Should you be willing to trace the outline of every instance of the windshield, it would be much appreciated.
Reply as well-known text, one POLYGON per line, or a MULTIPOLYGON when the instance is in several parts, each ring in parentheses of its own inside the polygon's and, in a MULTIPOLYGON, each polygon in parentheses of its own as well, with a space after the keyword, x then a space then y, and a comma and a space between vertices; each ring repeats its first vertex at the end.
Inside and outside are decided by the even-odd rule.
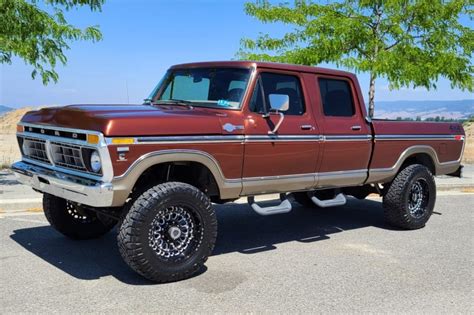
POLYGON ((187 105, 233 109, 240 109, 243 96, 248 84, 250 73, 250 69, 234 68, 189 68, 187 69, 172 69, 168 71, 163 79, 155 89, 147 100, 153 104, 168 103, 182 103, 187 105))

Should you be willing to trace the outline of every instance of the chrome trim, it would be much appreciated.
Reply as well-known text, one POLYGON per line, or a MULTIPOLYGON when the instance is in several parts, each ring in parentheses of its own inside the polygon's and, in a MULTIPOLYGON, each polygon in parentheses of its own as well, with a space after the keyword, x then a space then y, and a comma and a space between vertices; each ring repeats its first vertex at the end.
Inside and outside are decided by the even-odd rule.
POLYGON ((270 135, 245 135, 245 143, 262 142, 286 142, 290 141, 295 142, 320 142, 323 138, 319 135, 274 135, 268 134, 270 135))
POLYGON ((46 140, 51 142, 55 142, 72 144, 76 145, 94 147, 86 141, 62 137, 46 135, 44 134, 33 133, 24 131, 25 132, 17 132, 17 136, 21 136, 40 139, 46 140))
POLYGON ((234 125, 231 123, 225 123, 222 127, 225 132, 231 133, 235 131, 236 130, 244 130, 244 125, 234 125))
MULTIPOLYGON (((176 144, 199 143, 241 143, 264 142, 285 142, 292 141, 296 142, 305 141, 311 142, 334 141, 368 141, 372 139, 372 135, 303 135, 276 135, 270 134, 268 135, 225 135, 181 136, 161 136, 139 137, 132 137, 134 141, 134 144, 176 144)), ((129 138, 131 137, 106 137, 105 141, 107 145, 113 145, 112 139, 129 138)))
POLYGON ((112 184, 93 180, 86 179, 82 176, 75 176, 56 171, 52 171, 40 166, 31 165, 24 162, 17 162, 12 165, 12 169, 20 182, 28 185, 42 192, 83 204, 95 207, 108 207, 112 205, 114 193, 112 184))
POLYGON ((271 176, 247 177, 242 179, 242 183, 243 189, 241 194, 242 196, 254 194, 258 194, 284 192, 308 190, 319 188, 345 186, 350 186, 359 185, 363 183, 367 177, 368 173, 368 169, 360 169, 358 170, 354 170, 298 174, 281 175, 271 176))
POLYGON ((100 176, 94 175, 90 173, 83 172, 72 169, 47 164, 34 160, 24 157, 23 156, 22 161, 53 171, 60 172, 70 175, 76 176, 98 181, 104 179, 100 176))
MULTIPOLYGON (((50 125, 34 124, 33 124, 21 122, 17 124, 25 127, 42 128, 54 130, 70 132, 75 133, 93 134, 95 135, 102 136, 102 133, 97 131, 72 128, 59 127, 50 125)), ((79 143, 86 143, 87 145, 87 140, 80 140, 62 137, 45 135, 43 134, 24 132, 25 133, 41 137, 51 137, 54 139, 63 139, 68 141, 76 141, 79 143)))
POLYGON ((242 181, 245 182, 259 181, 266 180, 271 180, 290 179, 299 178, 311 176, 313 177, 317 175, 317 173, 306 173, 304 174, 295 174, 281 175, 267 176, 247 177, 242 178, 242 181))
POLYGON ((375 138, 376 141, 401 141, 422 140, 449 140, 464 141, 461 139, 462 140, 457 140, 455 135, 394 135, 390 135, 386 134, 388 135, 376 135, 375 138))
POLYGON ((368 134, 366 135, 325 135, 324 137, 324 141, 330 142, 339 141, 367 141, 372 140, 372 135, 368 134))
POLYGON ((364 183, 368 176, 368 169, 357 169, 355 170, 332 171, 330 172, 320 172, 318 175, 318 180, 317 187, 339 187, 359 185, 364 183))
POLYGON ((45 128, 53 130, 65 131, 75 133, 83 133, 87 135, 95 135, 99 136, 99 143, 95 145, 87 143, 87 140, 80 140, 28 132, 17 132, 16 136, 27 137, 46 140, 46 146, 48 151, 49 158, 52 157, 51 153, 51 147, 50 143, 53 142, 68 144, 74 144, 83 147, 97 150, 100 156, 102 163, 102 175, 95 175, 85 172, 74 171, 65 167, 55 166, 52 158, 50 160, 51 165, 44 163, 39 163, 36 161, 22 157, 23 160, 33 164, 57 171, 87 178, 105 181, 106 182, 110 182, 113 178, 113 169, 110 155, 104 135, 100 132, 96 131, 61 127, 46 125, 23 123, 18 124, 25 127, 41 128, 45 128))
MULTIPOLYGON (((244 135, 226 135, 224 136, 179 136, 145 137, 140 137, 134 138, 136 144, 148 144, 152 143, 154 144, 161 143, 165 143, 169 144, 175 143, 179 144, 186 143, 214 143, 225 142, 229 143, 234 142, 240 142, 244 141, 244 135)), ((109 138, 106 138, 106 144, 112 144, 113 137, 109 138)))

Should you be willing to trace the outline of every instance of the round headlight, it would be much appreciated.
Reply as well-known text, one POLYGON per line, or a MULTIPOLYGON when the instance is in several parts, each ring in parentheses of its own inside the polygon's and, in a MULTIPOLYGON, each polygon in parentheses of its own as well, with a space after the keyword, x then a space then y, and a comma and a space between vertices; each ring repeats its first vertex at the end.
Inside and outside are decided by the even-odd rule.
POLYGON ((22 145, 22 149, 23 153, 25 156, 29 156, 30 154, 29 146, 28 145, 27 140, 24 139, 22 145))
POLYGON ((93 172, 98 173, 101 169, 101 160, 99 155, 97 151, 93 151, 90 158, 90 165, 93 172))

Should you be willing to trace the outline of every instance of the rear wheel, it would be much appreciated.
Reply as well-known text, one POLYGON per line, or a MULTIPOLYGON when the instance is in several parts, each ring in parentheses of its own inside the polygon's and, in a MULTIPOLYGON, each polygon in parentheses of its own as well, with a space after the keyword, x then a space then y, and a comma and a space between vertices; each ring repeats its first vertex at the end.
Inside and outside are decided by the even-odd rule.
POLYGON ((387 192, 383 198, 384 215, 387 221, 391 224, 400 228, 407 229, 418 229, 424 227, 432 214, 434 208, 436 197, 436 188, 433 176, 429 170, 423 165, 416 164, 408 166, 397 175, 388 188, 387 192))
POLYGON ((67 200, 48 194, 43 194, 43 207, 44 213, 48 221, 57 231, 70 238, 83 240, 97 238, 105 234, 113 228, 116 223, 114 220, 105 219, 101 219, 93 212, 67 200))
POLYGON ((208 197, 197 188, 184 183, 171 182, 158 185, 146 191, 133 203, 120 228, 118 236, 118 242, 120 253, 127 264, 134 270, 146 278, 156 282, 169 282, 188 278, 198 273, 213 250, 217 234, 217 220, 208 197))

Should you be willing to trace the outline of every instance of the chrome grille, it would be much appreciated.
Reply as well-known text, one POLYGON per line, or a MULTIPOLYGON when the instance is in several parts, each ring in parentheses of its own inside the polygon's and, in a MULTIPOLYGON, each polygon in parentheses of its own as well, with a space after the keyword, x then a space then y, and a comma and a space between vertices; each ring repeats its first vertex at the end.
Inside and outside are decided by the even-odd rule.
POLYGON ((81 171, 87 171, 87 170, 84 164, 82 154, 81 148, 82 147, 63 143, 51 142, 51 146, 52 158, 55 165, 73 169, 81 171))
POLYGON ((50 164, 50 162, 47 155, 46 146, 46 141, 41 139, 37 139, 25 137, 23 140, 22 151, 25 157, 50 164))

